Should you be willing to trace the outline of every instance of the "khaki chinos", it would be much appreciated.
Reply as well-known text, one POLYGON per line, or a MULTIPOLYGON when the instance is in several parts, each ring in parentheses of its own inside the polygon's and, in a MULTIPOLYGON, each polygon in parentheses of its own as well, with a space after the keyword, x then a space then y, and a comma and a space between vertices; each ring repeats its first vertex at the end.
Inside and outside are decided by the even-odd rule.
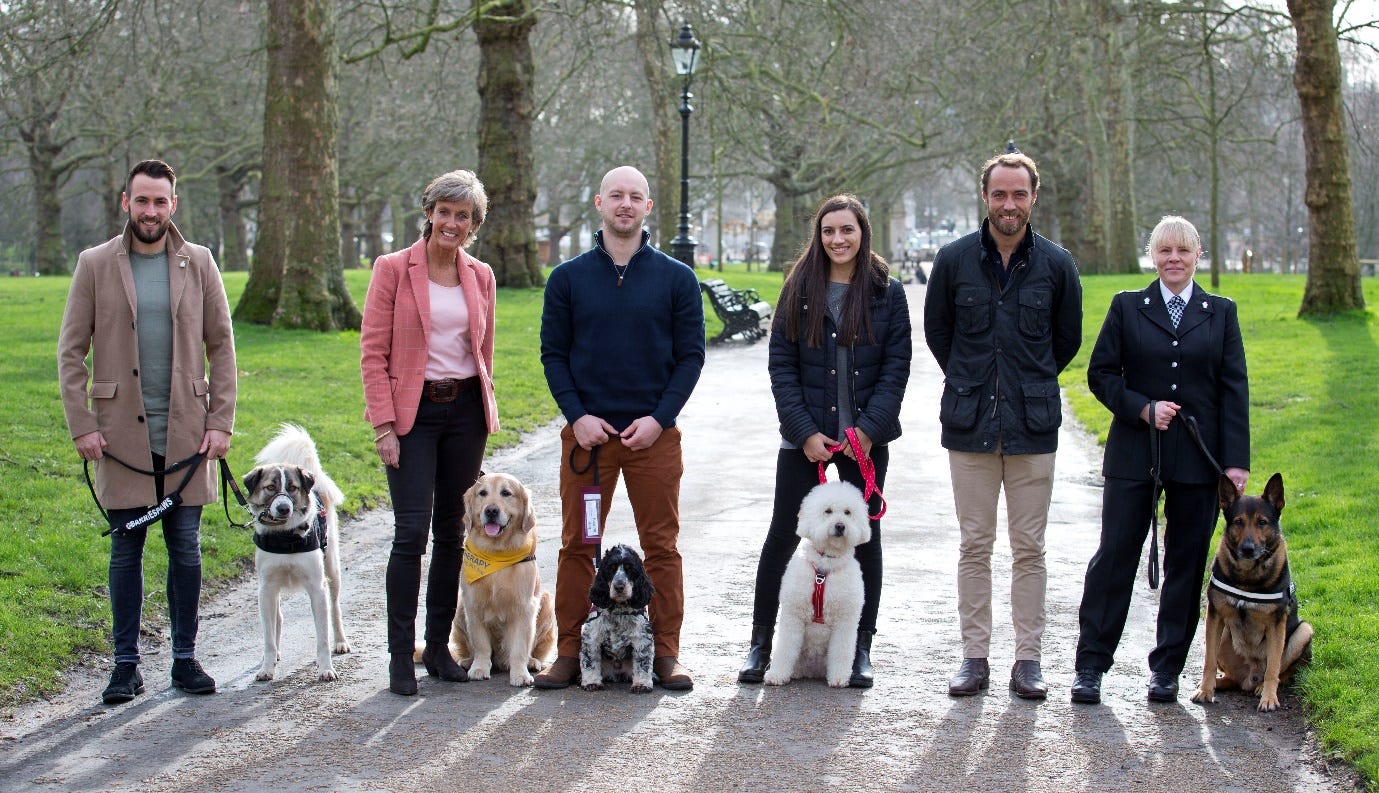
POLYGON ((958 567, 959 616, 965 658, 988 658, 992 623, 992 591, 991 560, 996 534, 998 493, 1005 489, 1008 532, 1012 556, 1010 603, 1016 642, 1015 660, 1040 661, 1042 635, 1045 624, 1045 597, 1047 576, 1044 541, 1053 483, 1055 453, 1031 454, 972 453, 949 450, 949 461, 960 534, 960 555, 958 567))

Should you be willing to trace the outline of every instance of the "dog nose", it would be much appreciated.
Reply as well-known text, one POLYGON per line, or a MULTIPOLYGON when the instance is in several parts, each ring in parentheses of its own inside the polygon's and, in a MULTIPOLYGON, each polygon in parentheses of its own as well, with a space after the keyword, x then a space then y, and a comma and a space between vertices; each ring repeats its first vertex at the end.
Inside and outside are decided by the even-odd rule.
POLYGON ((1253 542, 1247 540, 1240 545, 1241 554, 1248 559, 1253 559, 1257 558, 1258 552, 1258 546, 1253 542))
POLYGON ((846 529, 846 525, 842 522, 834 523, 833 531, 834 535, 841 537, 845 533, 846 529))
POLYGON ((485 522, 496 522, 499 516, 499 510, 495 507, 486 507, 484 511, 485 522))

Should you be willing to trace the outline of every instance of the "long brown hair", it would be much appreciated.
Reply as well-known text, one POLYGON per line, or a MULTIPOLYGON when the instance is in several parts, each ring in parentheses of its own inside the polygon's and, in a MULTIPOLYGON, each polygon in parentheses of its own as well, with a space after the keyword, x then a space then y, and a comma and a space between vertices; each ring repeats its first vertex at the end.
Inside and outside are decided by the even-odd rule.
POLYGON ((823 345, 824 317, 827 312, 828 281, 831 263, 823 246, 821 228, 823 216, 841 210, 851 210, 856 217, 861 233, 854 274, 845 296, 839 322, 839 343, 849 347, 864 338, 869 343, 874 342, 868 307, 873 292, 884 294, 889 279, 889 270, 886 261, 871 249, 872 231, 868 213, 859 199, 850 193, 826 198, 814 215, 810 242, 786 276, 777 309, 785 311, 784 332, 790 341, 797 342, 801 335, 800 313, 803 305, 810 304, 817 308, 808 315, 808 327, 803 329, 804 338, 811 348, 823 345))

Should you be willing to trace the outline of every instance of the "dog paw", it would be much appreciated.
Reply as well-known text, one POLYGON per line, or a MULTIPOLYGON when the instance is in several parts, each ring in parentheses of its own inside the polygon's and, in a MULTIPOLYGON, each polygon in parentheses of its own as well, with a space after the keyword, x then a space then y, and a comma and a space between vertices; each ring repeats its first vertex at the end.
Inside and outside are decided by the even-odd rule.
POLYGON ((653 690, 653 686, 646 684, 633 683, 630 688, 630 693, 639 694, 649 693, 653 690))
POLYGON ((1198 691, 1191 696, 1191 701, 1200 704, 1216 703, 1216 698, 1213 692, 1199 687, 1198 691))
POLYGON ((1276 695, 1262 696, 1258 708, 1258 712, 1271 712, 1278 708, 1280 703, 1276 695))
POLYGON ((487 666, 481 666, 475 662, 468 670, 468 679, 472 681, 479 680, 486 680, 491 678, 491 668, 487 666))
POLYGON ((274 670, 266 669, 261 669, 255 676, 255 681, 271 681, 274 677, 274 670))
POLYGON ((781 686, 786 684, 790 681, 789 677, 778 675, 774 675, 769 673, 764 677, 763 682, 768 685, 775 686, 781 686))
POLYGON ((850 676, 846 676, 839 678, 832 678, 827 681, 829 686, 835 688, 849 688, 850 676))
POLYGON ((342 639, 336 642, 333 647, 333 652, 336 654, 347 654, 351 652, 351 648, 347 640, 342 639))
POLYGON ((516 687, 532 686, 534 682, 533 676, 524 669, 520 673, 515 671, 510 672, 510 685, 516 687))
POLYGON ((337 675, 333 668, 327 668, 319 673, 318 678, 318 682, 327 682, 337 680, 337 675))
POLYGON ((594 683, 582 683, 581 687, 583 690, 592 692, 602 690, 603 686, 601 682, 594 683))

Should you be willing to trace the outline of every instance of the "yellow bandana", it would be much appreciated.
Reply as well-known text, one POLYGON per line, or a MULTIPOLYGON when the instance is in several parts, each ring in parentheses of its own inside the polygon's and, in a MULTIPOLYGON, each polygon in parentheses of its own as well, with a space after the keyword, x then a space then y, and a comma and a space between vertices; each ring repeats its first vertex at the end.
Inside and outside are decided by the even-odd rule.
POLYGON ((534 558, 537 538, 533 534, 526 545, 513 551, 490 553, 477 549, 467 538, 463 547, 462 571, 466 582, 472 584, 481 578, 496 571, 534 558))

